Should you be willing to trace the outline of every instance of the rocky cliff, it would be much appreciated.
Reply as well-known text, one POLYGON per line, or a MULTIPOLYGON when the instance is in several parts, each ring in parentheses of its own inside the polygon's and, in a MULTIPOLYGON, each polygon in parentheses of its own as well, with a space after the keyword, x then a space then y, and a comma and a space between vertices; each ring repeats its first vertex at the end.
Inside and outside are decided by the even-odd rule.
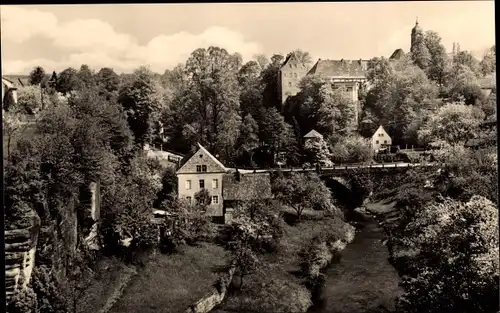
POLYGON ((32 271, 34 267, 36 249, 40 228, 40 219, 34 210, 29 212, 17 221, 15 229, 6 228, 5 233, 5 274, 6 298, 7 302, 17 290, 25 290, 30 280, 32 271))

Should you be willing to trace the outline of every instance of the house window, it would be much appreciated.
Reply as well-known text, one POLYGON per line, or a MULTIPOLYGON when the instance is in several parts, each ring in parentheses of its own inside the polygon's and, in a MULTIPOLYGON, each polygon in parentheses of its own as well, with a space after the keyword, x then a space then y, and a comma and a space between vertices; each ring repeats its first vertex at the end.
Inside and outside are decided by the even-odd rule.
POLYGON ((199 180, 199 185, 200 189, 201 189, 205 188, 204 181, 205 180, 199 180))
POLYGON ((376 140, 376 144, 379 144, 379 142, 380 141, 376 140))
POLYGON ((212 187, 213 189, 217 189, 218 187, 218 179, 213 179, 212 182, 212 187))
POLYGON ((218 204, 219 202, 218 196, 212 196, 212 204, 218 204))
POLYGON ((297 78, 297 73, 294 73, 294 77, 297 78))
POLYGON ((289 82, 289 87, 293 86, 292 85, 292 82, 289 82))
POLYGON ((205 165, 200 166, 202 167, 201 171, 203 172, 207 172, 207 166, 205 165))
POLYGON ((387 140, 384 140, 384 144, 387 144, 387 140))
POLYGON ((351 87, 346 87, 346 89, 348 92, 352 92, 353 90, 353 88, 351 87))
POLYGON ((201 165, 197 165, 196 167, 196 171, 199 172, 201 172, 201 165))
POLYGON ((379 137, 383 137, 385 135, 383 133, 379 133, 378 135, 379 137))
POLYGON ((192 198, 189 196, 187 196, 186 199, 188 203, 191 203, 192 202, 192 198))
POLYGON ((186 190, 190 190, 191 188, 191 180, 187 180, 185 183, 185 188, 186 190))

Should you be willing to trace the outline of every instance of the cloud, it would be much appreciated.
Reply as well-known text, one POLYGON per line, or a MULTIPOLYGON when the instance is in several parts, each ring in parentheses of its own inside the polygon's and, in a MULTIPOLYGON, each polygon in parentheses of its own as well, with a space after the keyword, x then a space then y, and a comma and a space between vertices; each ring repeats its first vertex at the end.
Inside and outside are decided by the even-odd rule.
POLYGON ((107 22, 95 19, 78 19, 62 23, 59 22, 54 14, 27 8, 9 6, 2 8, 1 14, 2 24, 1 35, 2 41, 8 44, 20 44, 26 42, 35 37, 41 37, 49 40, 57 52, 64 55, 62 60, 39 59, 33 60, 12 60, 2 59, 2 66, 5 73, 27 73, 35 66, 40 65, 49 71, 54 70, 59 71, 70 66, 78 69, 81 64, 88 64, 91 68, 98 69, 105 66, 113 68, 117 71, 129 72, 141 65, 149 65, 154 71, 162 73, 165 69, 170 68, 187 59, 192 52, 198 48, 206 48, 212 45, 224 48, 230 53, 239 52, 245 60, 250 60, 254 55, 262 52, 261 44, 247 41, 240 32, 217 26, 211 27, 198 34, 194 34, 187 32, 181 32, 174 34, 163 34, 153 38, 146 45, 139 45, 137 39, 131 35, 118 32, 107 22))

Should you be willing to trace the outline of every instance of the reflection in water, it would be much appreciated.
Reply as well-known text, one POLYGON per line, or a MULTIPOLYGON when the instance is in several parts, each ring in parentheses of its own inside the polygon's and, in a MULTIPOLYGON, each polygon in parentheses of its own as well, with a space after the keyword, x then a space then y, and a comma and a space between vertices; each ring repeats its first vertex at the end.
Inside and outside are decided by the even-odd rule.
POLYGON ((354 240, 343 252, 340 262, 331 265, 326 272, 326 281, 315 304, 315 308, 311 308, 308 312, 323 313, 339 313, 388 312, 382 308, 394 309, 394 299, 399 295, 401 291, 398 285, 399 277, 394 268, 388 262, 389 253, 387 247, 381 243, 384 238, 383 231, 372 217, 363 216, 363 222, 364 228, 360 229, 354 240))

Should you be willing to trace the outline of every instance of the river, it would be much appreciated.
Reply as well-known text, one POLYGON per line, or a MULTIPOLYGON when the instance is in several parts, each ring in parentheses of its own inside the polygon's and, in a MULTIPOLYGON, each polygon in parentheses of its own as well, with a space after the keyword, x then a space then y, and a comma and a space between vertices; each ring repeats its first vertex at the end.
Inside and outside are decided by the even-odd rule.
POLYGON ((398 284, 400 280, 398 274, 388 261, 389 253, 387 248, 382 242, 385 236, 383 230, 372 216, 361 215, 363 228, 358 230, 353 242, 346 247, 339 262, 331 264, 325 273, 326 280, 315 304, 308 312, 321 313, 343 313, 386 312, 381 306, 391 310, 394 308, 394 300, 402 292, 398 284))

